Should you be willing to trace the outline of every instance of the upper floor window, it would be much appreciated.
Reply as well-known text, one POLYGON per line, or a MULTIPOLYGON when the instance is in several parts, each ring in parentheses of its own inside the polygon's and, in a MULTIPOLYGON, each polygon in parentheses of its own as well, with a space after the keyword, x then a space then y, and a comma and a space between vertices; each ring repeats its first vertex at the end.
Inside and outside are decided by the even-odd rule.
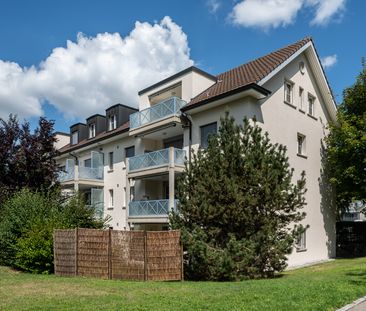
POLYGON ((308 99, 308 114, 312 116, 314 116, 315 104, 315 97, 309 94, 308 99))
POLYGON ((303 111, 304 111, 304 89, 300 87, 299 88, 299 109, 303 111))
POLYGON ((109 159, 108 163, 109 167, 109 170, 113 170, 113 163, 114 161, 113 156, 113 152, 109 152, 109 159))
POLYGON ((73 133, 72 131, 72 135, 71 144, 73 145, 78 143, 78 131, 74 131, 73 133))
POLYGON ((125 148, 125 158, 129 158, 134 156, 135 154, 135 148, 134 146, 130 146, 132 147, 125 148))
POLYGON ((201 134, 201 138, 200 147, 203 148, 207 148, 208 144, 209 138, 212 134, 216 134, 217 132, 217 122, 214 122, 200 127, 201 134))
POLYGON ((91 168, 91 158, 84 160, 84 167, 85 167, 91 168))
POLYGON ((116 115, 111 115, 110 117, 109 115, 108 122, 108 130, 112 130, 116 129, 117 125, 117 122, 116 115))
POLYGON ((96 133, 96 127, 94 123, 91 123, 89 126, 89 138, 91 138, 95 137, 96 133))
POLYGON ((306 230, 302 232, 298 237, 296 241, 296 250, 299 251, 305 251, 306 249, 306 230))
POLYGON ((300 155, 305 155, 306 151, 306 139, 305 135, 299 134, 298 132, 297 137, 297 154, 300 155))
POLYGON ((284 88, 285 89, 284 96, 284 101, 287 103, 292 104, 293 102, 293 83, 289 81, 285 81, 284 88))

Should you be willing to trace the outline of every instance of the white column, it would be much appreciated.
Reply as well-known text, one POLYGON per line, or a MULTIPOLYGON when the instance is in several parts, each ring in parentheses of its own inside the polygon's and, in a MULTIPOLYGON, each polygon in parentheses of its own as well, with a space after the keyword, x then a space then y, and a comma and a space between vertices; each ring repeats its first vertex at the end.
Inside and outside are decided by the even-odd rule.
POLYGON ((169 149, 169 208, 170 210, 174 209, 175 189, 175 174, 174 167, 175 163, 174 162, 174 149, 175 148, 171 147, 169 149))
POLYGON ((75 165, 74 168, 74 191, 77 192, 79 191, 79 169, 78 165, 75 165))

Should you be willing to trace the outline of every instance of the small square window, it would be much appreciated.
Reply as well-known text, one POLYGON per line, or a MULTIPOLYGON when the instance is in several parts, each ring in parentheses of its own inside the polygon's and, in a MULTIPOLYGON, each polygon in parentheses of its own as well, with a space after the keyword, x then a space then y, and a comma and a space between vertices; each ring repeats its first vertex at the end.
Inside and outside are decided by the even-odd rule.
POLYGON ((298 133, 297 136, 297 153, 298 155, 302 155, 304 156, 306 152, 306 137, 303 135, 298 133))
POLYGON ((135 154, 135 148, 134 146, 130 146, 132 147, 125 148, 125 158, 129 158, 134 156, 135 154))
POLYGON ((91 168, 91 158, 84 160, 84 167, 91 168))
POLYGON ((306 230, 304 230, 298 237, 296 241, 296 249, 298 252, 301 251, 305 251, 306 249, 306 230))
POLYGON ((284 101, 287 103, 292 104, 293 100, 293 83, 288 81, 285 81, 284 87, 285 89, 284 96, 285 94, 284 101))
POLYGON ((312 116, 314 116, 315 104, 315 98, 311 95, 309 95, 308 98, 308 114, 312 116))
POLYGON ((214 122, 200 127, 201 137, 201 142, 200 147, 203 148, 207 148, 208 146, 209 137, 213 134, 216 134, 217 132, 217 122, 214 122))

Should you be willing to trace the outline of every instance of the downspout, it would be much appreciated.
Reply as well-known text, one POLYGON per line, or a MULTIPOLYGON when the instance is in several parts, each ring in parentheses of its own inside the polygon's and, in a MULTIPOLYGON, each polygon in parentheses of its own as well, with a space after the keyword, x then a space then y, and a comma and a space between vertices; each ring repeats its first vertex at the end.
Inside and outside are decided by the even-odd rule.
POLYGON ((70 152, 69 151, 69 155, 70 155, 75 158, 75 165, 79 165, 78 158, 75 154, 76 153, 70 152))

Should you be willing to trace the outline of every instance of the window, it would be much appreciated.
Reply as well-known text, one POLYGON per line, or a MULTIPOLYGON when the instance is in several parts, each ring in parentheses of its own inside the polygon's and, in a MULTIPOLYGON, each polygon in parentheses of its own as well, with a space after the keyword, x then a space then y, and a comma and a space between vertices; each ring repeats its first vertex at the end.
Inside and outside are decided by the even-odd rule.
POLYGON ((292 104, 292 100, 293 96, 292 95, 293 87, 293 83, 289 82, 290 81, 285 81, 285 86, 284 84, 285 90, 285 96, 284 101, 287 103, 292 104))
POLYGON ((89 126, 89 138, 91 138, 95 137, 96 133, 96 127, 94 123, 91 123, 89 126))
POLYGON ((109 115, 108 122, 109 120, 108 125, 108 130, 112 130, 116 129, 117 125, 116 115, 111 115, 110 117, 109 115))
POLYGON ((299 251, 305 251, 306 249, 306 230, 302 232, 298 237, 296 243, 296 250, 299 251))
POLYGON ((308 98, 308 113, 310 116, 314 116, 314 110, 315 102, 315 98, 311 95, 309 95, 308 98))
POLYGON ((109 207, 112 208, 114 207, 114 196, 113 189, 109 189, 109 207))
POLYGON ((304 92, 303 88, 299 87, 299 109, 303 111, 304 111, 304 92))
POLYGON ((113 170, 113 161, 114 163, 113 158, 113 152, 109 152, 108 156, 109 155, 108 159, 109 159, 108 165, 109 163, 109 170, 113 170))
POLYGON ((307 137, 303 136, 305 135, 299 134, 297 136, 297 154, 300 155, 305 155, 305 138, 307 137))
POLYGON ((217 132, 217 124, 215 121, 214 123, 208 124, 200 127, 201 135, 201 142, 200 147, 203 148, 207 148, 210 135, 212 134, 216 134, 217 132))
POLYGON ((74 131, 73 133, 72 131, 72 139, 71 144, 73 145, 78 143, 78 131, 74 131))
POLYGON ((125 158, 129 158, 134 156, 135 154, 135 148, 134 146, 130 146, 132 147, 125 148, 125 158))
POLYGON ((91 167, 91 159, 90 158, 85 160, 84 161, 84 167, 92 168, 91 167))

